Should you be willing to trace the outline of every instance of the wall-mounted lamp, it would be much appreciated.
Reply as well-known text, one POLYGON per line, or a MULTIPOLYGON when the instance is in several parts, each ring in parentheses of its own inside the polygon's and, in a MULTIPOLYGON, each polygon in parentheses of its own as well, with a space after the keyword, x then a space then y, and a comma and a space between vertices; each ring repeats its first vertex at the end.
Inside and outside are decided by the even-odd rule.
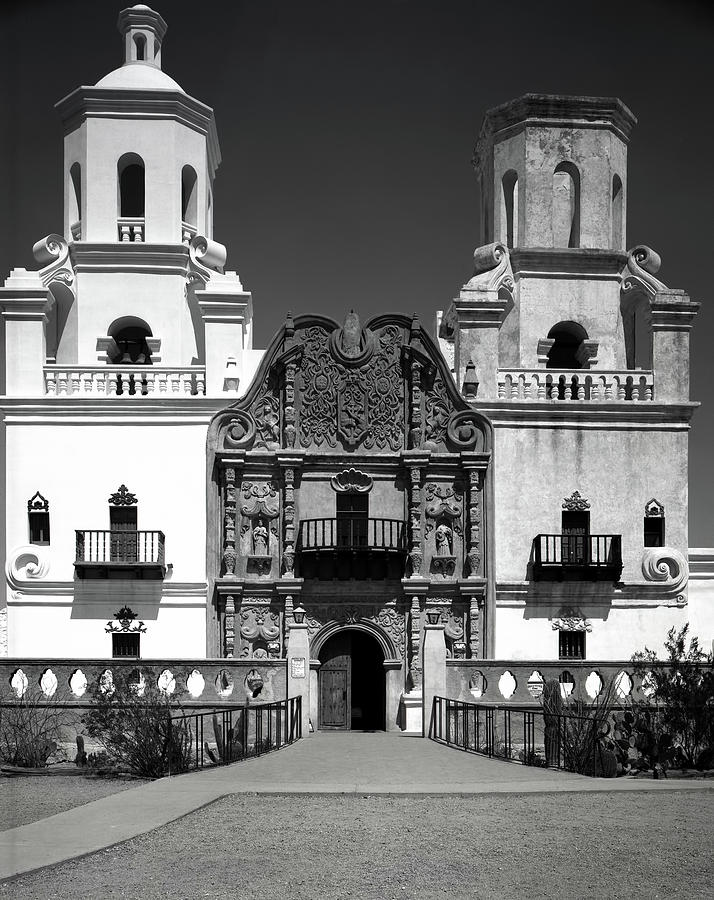
POLYGON ((294 608, 293 613, 295 623, 299 625, 303 624, 305 615, 305 610, 300 603, 298 606, 294 608))
POLYGON ((426 614, 428 623, 430 625, 438 625, 440 622, 441 614, 440 610, 436 609, 427 610, 426 614))
POLYGON ((477 379, 475 365, 472 359, 470 359, 466 366, 462 387, 462 395, 466 398, 475 398, 477 394, 479 383, 477 379))

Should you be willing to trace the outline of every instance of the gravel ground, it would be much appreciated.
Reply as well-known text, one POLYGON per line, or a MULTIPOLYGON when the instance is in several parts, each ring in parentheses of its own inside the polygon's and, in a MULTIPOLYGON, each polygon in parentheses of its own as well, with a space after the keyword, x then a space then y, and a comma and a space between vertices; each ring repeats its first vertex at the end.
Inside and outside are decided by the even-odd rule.
POLYGON ((709 792, 627 794, 549 794, 428 797, 408 796, 236 796, 227 798, 149 834, 85 858, 0 884, 0 896, 19 900, 121 898, 148 900, 191 898, 285 900, 428 898, 554 899, 626 897, 630 900, 711 897, 712 868, 710 835, 714 798, 709 792))
POLYGON ((0 777, 0 831, 37 821, 48 816, 85 804, 102 797, 137 786, 142 780, 132 780, 89 778, 73 775, 53 775, 51 776, 26 776, 0 777))

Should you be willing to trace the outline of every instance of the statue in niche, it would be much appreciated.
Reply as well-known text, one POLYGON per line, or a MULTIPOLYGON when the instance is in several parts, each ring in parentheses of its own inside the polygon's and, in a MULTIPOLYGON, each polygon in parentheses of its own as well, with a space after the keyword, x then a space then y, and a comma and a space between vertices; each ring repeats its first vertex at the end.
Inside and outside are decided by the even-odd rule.
POLYGON ((435 539, 437 556, 452 556, 452 529, 443 522, 437 526, 435 533, 435 539))
POLYGON ((341 349, 345 357, 353 359, 361 355, 362 349, 362 331, 359 317, 354 310, 350 310, 350 313, 346 316, 342 331, 341 349))
POLYGON ((257 519, 252 531, 253 547, 253 554, 257 556, 264 556, 268 555, 268 543, 269 537, 267 527, 261 519, 257 519))

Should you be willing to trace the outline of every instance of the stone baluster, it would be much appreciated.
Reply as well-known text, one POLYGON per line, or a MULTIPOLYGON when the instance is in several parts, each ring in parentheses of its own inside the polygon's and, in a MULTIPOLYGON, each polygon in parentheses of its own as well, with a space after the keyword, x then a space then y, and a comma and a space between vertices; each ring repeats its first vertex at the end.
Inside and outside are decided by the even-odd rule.
POLYGON ((237 499, 236 470, 235 466, 226 465, 223 472, 224 492, 224 521, 223 554, 222 558, 224 574, 230 577, 234 575, 237 557, 236 548, 236 521, 237 499))
POLYGON ((182 377, 184 390, 184 395, 191 395, 193 387, 192 382, 191 373, 184 373, 182 377))
POLYGON ((205 396, 205 371, 201 370, 196 375, 196 390, 198 396, 205 396))
POLYGON ((173 372, 169 375, 171 386, 171 392, 177 395, 180 391, 180 382, 181 378, 180 373, 173 372))
POLYGON ((51 395, 57 395, 57 388, 56 373, 52 371, 50 372, 45 372, 45 390, 46 394, 51 395))

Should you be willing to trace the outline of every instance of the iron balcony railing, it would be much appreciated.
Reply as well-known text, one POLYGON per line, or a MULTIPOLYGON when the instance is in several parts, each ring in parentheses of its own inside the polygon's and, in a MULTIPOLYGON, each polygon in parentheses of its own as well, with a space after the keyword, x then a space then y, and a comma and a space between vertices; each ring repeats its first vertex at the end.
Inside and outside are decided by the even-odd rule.
POLYGON ((621 535, 607 535, 539 534, 534 538, 533 557, 534 578, 546 578, 552 575, 559 577, 589 573, 594 577, 618 579, 622 571, 621 535))
POLYGON ((340 551, 359 551, 376 550, 404 552, 406 548, 406 524, 403 520, 344 516, 337 518, 306 519, 301 521, 297 546, 298 551, 319 551, 323 550, 340 551))
POLYGON ((165 537, 162 531, 80 530, 76 530, 76 554, 75 565, 79 570, 88 567, 154 567, 165 571, 165 537))

